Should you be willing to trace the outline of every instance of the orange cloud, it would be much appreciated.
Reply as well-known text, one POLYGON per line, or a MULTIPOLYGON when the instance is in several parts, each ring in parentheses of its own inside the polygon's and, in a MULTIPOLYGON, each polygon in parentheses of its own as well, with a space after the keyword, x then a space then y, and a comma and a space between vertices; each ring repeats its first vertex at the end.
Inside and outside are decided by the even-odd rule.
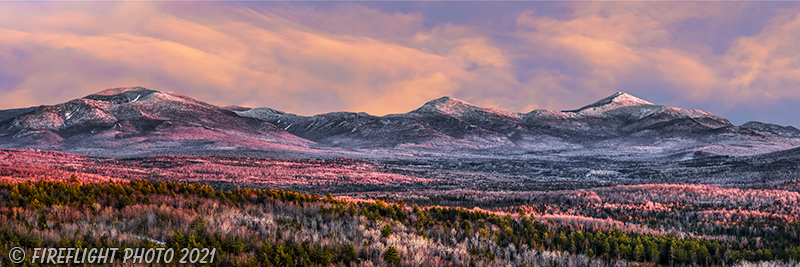
POLYGON ((670 33, 666 29, 662 23, 650 17, 641 15, 633 12, 626 12, 617 14, 613 14, 607 17, 602 17, 595 15, 591 15, 584 17, 580 17, 570 20, 559 20, 544 16, 540 17, 535 17, 533 12, 527 12, 517 18, 517 24, 529 28, 534 29, 538 32, 556 36, 563 35, 573 35, 582 36, 588 38, 623 44, 643 44, 663 43, 670 37, 670 33))
POLYGON ((623 89, 635 94, 656 88, 692 101, 708 101, 721 97, 733 104, 754 97, 769 99, 798 97, 796 88, 800 78, 799 50, 792 45, 799 42, 800 18, 788 11, 755 36, 737 38, 729 51, 715 54, 711 49, 676 35, 676 29, 688 20, 736 16, 746 5, 675 2, 640 3, 620 2, 566 3, 575 11, 569 16, 552 17, 531 11, 520 13, 508 31, 443 22, 430 26, 421 13, 387 12, 357 4, 335 4, 328 8, 314 8, 298 4, 274 4, 251 8, 223 3, 127 2, 77 3, 32 3, 12 2, 0 10, 0 89, 15 100, 0 100, 0 109, 57 103, 111 87, 141 85, 158 89, 176 91, 221 105, 265 106, 305 115, 341 110, 364 111, 377 115, 406 112, 445 94, 472 102, 526 113, 534 108, 571 109, 623 89))
POLYGON ((312 7, 292 5, 275 8, 265 11, 270 14, 308 27, 329 34, 356 36, 363 36, 382 41, 405 44, 410 40, 406 37, 412 36, 423 29, 423 16, 418 13, 385 13, 380 10, 353 3, 344 3, 338 3, 332 8, 325 10, 319 10, 312 7))
POLYGON ((660 49, 650 54, 650 56, 657 65, 658 70, 662 73, 664 80, 673 84, 683 89, 690 98, 697 99, 707 99, 714 96, 713 91, 721 88, 722 81, 711 67, 699 61, 686 53, 672 49, 660 49))
MULTIPOLYGON (((620 90, 620 86, 627 83, 651 83, 658 82, 659 86, 672 85, 672 89, 693 100, 703 100, 715 96, 712 92, 722 90, 724 83, 719 73, 722 68, 721 60, 693 50, 683 50, 670 42, 672 35, 670 31, 672 24, 692 17, 708 15, 711 11, 704 8, 689 10, 695 5, 671 4, 673 10, 683 10, 688 12, 680 14, 667 14, 656 12, 650 8, 661 4, 623 3, 611 5, 607 3, 585 5, 575 6, 577 14, 586 14, 570 19, 556 19, 544 16, 537 16, 532 12, 526 12, 517 17, 517 25, 524 29, 521 35, 533 44, 550 53, 555 53, 553 57, 585 68, 579 77, 574 75, 570 78, 578 81, 585 90, 581 92, 592 92, 593 99, 620 90)), ((647 88, 633 88, 633 93, 647 88)))
POLYGON ((773 18, 770 25, 760 33, 754 36, 738 38, 725 56, 726 63, 733 67, 733 74, 728 83, 734 89, 731 93, 740 98, 746 98, 759 97, 769 99, 779 99, 789 97, 796 99, 800 98, 800 93, 797 89, 800 82, 800 49, 797 45, 800 40, 800 16, 795 13, 791 13, 773 18))
POLYGON ((370 110, 375 114, 388 114, 405 113, 417 107, 422 103, 447 95, 451 95, 458 90, 458 83, 454 81, 441 72, 422 77, 415 79, 411 79, 382 86, 382 91, 388 92, 378 96, 373 99, 364 99, 360 105, 356 106, 355 110, 370 110))
MULTIPOLYGON (((470 74, 469 68, 475 65, 491 68, 507 67, 508 63, 499 50, 491 47, 482 39, 465 39, 441 55, 367 37, 321 33, 275 17, 269 13, 221 7, 222 14, 237 14, 208 21, 199 19, 191 20, 164 13, 160 5, 152 3, 122 3, 107 8, 107 12, 119 15, 139 10, 135 25, 112 19, 106 23, 107 15, 90 17, 79 26, 98 25, 96 29, 81 29, 99 34, 87 35, 77 34, 55 26, 52 21, 61 19, 62 13, 55 12, 29 23, 38 25, 36 33, 0 27, 0 47, 31 52, 29 47, 36 47, 47 52, 51 65, 41 62, 30 63, 24 71, 26 78, 14 90, 21 92, 41 92, 68 85, 77 87, 66 93, 40 100, 47 102, 64 101, 65 96, 78 97, 108 87, 140 84, 158 89, 173 90, 221 104, 252 103, 307 114, 336 110, 363 108, 368 112, 379 114, 405 112, 432 98, 454 93, 470 74), (311 105, 298 96, 310 93, 332 96, 322 103, 311 105), (105 81, 103 87, 87 86, 99 84, 85 82, 97 77, 105 81), (72 53, 88 59, 83 62, 75 62, 72 53), (117 25, 117 32, 102 25, 117 25), (376 105, 365 104, 377 100, 383 101, 376 105), (41 80, 42 75, 52 79, 41 80), (117 70, 109 72, 107 66, 117 70)), ((389 20, 398 19, 418 23, 415 15, 395 15, 389 20)), ((25 102, 14 105, 6 102, 7 108, 33 104, 25 102)), ((381 19, 376 10, 360 9, 381 19)))

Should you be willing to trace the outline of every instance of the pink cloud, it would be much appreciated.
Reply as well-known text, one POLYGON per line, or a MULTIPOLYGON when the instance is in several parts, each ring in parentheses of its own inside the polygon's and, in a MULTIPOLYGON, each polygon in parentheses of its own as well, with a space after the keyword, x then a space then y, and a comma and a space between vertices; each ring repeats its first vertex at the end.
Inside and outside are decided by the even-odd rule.
POLYGON ((798 99, 800 92, 797 88, 800 83, 800 49, 797 45, 800 40, 800 17, 795 12, 775 17, 769 26, 757 35, 748 37, 741 37, 736 40, 733 46, 724 57, 727 63, 733 70, 733 75, 727 84, 734 88, 730 92, 737 98, 751 98, 755 97, 769 99, 793 98, 798 99))
POLYGON ((791 11, 777 17, 756 35, 736 38, 728 51, 716 54, 706 45, 689 42, 677 34, 677 28, 690 19, 727 21, 746 10, 745 4, 666 2, 649 3, 609 2, 566 4, 574 10, 569 16, 553 16, 535 11, 519 12, 512 28, 503 31, 445 22, 431 25, 421 12, 387 12, 353 3, 335 4, 326 9, 301 4, 253 5, 231 5, 224 3, 115 2, 87 3, 32 3, 12 2, 0 11, 0 77, 13 77, 14 82, 3 83, 3 95, 12 95, 14 100, 0 100, 0 109, 62 102, 110 87, 139 85, 178 92, 220 105, 265 106, 306 115, 340 110, 363 111, 378 115, 411 111, 429 100, 448 94, 473 103, 524 112, 537 108, 573 109, 622 89, 637 94, 656 89, 690 102, 717 101, 721 96, 728 104, 743 103, 754 97, 761 99, 797 98, 800 70, 795 44, 799 41, 800 19, 791 11))
POLYGON ((423 29, 423 16, 419 13, 404 13, 400 12, 386 13, 376 9, 353 3, 338 3, 331 9, 318 9, 309 6, 287 5, 262 11, 322 32, 331 34, 368 37, 373 39, 397 43, 406 43, 410 40, 406 37, 412 36, 423 29))
MULTIPOLYGON (((690 3, 594 3, 587 5, 574 5, 576 17, 565 19, 556 19, 545 16, 538 16, 532 12, 523 13, 517 19, 517 25, 521 28, 520 35, 534 45, 554 54, 548 57, 566 61, 573 65, 582 67, 568 78, 577 82, 583 88, 581 92, 595 98, 617 91, 627 84, 652 84, 668 88, 681 97, 693 101, 708 101, 727 91, 726 77, 729 67, 721 56, 712 54, 706 49, 674 43, 673 30, 676 24, 691 18, 713 17, 724 15, 708 7, 716 4, 698 5, 690 3), (656 6, 663 8, 661 12, 657 11, 656 6)), ((635 94, 639 90, 652 90, 648 88, 629 89, 635 94)))
MULTIPOLYGON (((253 103, 306 114, 342 109, 365 108, 367 112, 379 114, 405 112, 428 100, 418 97, 432 98, 454 93, 459 83, 451 80, 469 76, 466 67, 473 64, 497 67, 506 64, 500 52, 480 40, 465 40, 447 55, 440 55, 367 37, 321 33, 289 22, 281 18, 248 10, 220 7, 221 13, 232 15, 209 21, 191 20, 162 12, 160 5, 149 3, 120 4, 107 10, 118 15, 129 9, 143 12, 137 19, 135 25, 112 20, 106 24, 119 24, 119 31, 107 31, 103 26, 108 16, 91 17, 79 26, 97 25, 98 29, 88 29, 98 35, 75 34, 49 23, 67 13, 56 13, 25 24, 40 25, 35 32, 0 28, 0 47, 33 52, 29 47, 37 47, 48 52, 50 64, 35 62, 22 70, 27 78, 13 90, 23 92, 42 92, 68 84, 85 84, 66 94, 76 98, 107 87, 141 84, 159 89, 178 91, 220 104, 253 103), (304 92, 330 93, 338 96, 340 103, 321 103, 319 110, 295 96, 304 92), (91 58, 75 70, 74 59, 66 54, 76 53, 91 58), (98 76, 109 81, 102 86, 87 81, 98 76), (124 73, 105 72, 106 65, 118 66, 124 73), (376 99, 386 100, 377 105, 364 104, 376 99), (38 79, 42 76, 59 77, 60 79, 38 79), (70 82, 62 76, 74 76, 70 82), (48 25, 55 28, 47 31, 48 25)), ((38 103, 65 100, 63 94, 39 100, 38 103)), ((414 22, 414 15, 395 15, 389 17, 414 22)), ((26 101, 13 104, 8 108, 35 104, 26 101)), ((372 13, 377 20, 380 16, 375 10, 360 9, 372 13)))

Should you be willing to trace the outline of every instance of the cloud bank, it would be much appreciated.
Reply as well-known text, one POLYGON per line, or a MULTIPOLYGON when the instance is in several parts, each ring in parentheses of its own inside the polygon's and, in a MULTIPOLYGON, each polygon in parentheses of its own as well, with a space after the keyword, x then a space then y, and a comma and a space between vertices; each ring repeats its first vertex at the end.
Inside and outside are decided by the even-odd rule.
POLYGON ((481 3, 493 12, 475 13, 475 6, 460 11, 454 2, 451 21, 432 15, 423 4, 407 7, 394 3, 314 3, 130 2, 73 3, 45 2, 9 2, 0 11, 0 109, 58 103, 107 88, 139 85, 161 90, 171 90, 220 105, 264 106, 304 115, 336 111, 363 111, 377 115, 407 112, 430 100, 447 94, 477 104, 524 112, 539 108, 572 109, 618 91, 625 91, 657 103, 710 110, 740 123, 756 119, 800 126, 800 119, 792 117, 792 104, 800 100, 800 26, 800 4, 788 3, 657 2, 537 3, 506 3, 514 8, 490 9, 491 3, 481 3))

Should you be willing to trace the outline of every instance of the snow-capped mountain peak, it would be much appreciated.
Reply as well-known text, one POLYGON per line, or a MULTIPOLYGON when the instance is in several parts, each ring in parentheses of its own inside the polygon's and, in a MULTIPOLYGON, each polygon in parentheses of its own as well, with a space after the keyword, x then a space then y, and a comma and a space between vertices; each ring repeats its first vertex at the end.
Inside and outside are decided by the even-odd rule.
POLYGON ((436 112, 442 113, 450 115, 455 115, 463 113, 467 109, 474 108, 478 107, 462 100, 457 99, 446 96, 440 98, 430 101, 426 103, 421 107, 413 112, 419 113, 436 112))
POLYGON ((479 114, 491 114, 497 116, 516 120, 520 118, 518 113, 493 108, 477 106, 462 100, 446 96, 425 103, 422 107, 410 112, 414 114, 438 113, 457 118, 473 117, 479 114))
POLYGON ((582 113, 586 111, 598 112, 601 113, 606 111, 623 107, 643 105, 654 105, 653 103, 623 92, 617 92, 609 96, 589 105, 585 106, 575 110, 562 111, 565 112, 582 113))
POLYGON ((93 95, 101 95, 108 96, 120 94, 133 91, 156 91, 140 86, 136 86, 132 87, 122 87, 106 89, 96 93, 92 94, 93 95))
POLYGON ((107 89, 94 94, 89 95, 83 98, 97 101, 110 102, 116 104, 121 104, 139 101, 147 99, 155 93, 160 93, 157 91, 138 86, 136 87, 126 87, 107 89))

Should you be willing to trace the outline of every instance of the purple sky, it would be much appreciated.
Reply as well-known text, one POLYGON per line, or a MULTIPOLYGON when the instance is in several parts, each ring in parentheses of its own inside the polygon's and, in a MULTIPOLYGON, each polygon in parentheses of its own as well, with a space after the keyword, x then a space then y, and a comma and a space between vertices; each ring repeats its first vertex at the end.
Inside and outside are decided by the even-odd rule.
POLYGON ((214 104, 273 108, 304 115, 336 111, 363 111, 376 115, 407 112, 445 94, 479 105, 523 112, 540 109, 571 110, 621 90, 658 104, 706 110, 730 119, 735 124, 756 120, 800 127, 800 3, 788 2, 350 2, 6 2, 0 5, 0 109, 60 103, 108 88, 140 85, 159 90, 175 91, 214 104))

